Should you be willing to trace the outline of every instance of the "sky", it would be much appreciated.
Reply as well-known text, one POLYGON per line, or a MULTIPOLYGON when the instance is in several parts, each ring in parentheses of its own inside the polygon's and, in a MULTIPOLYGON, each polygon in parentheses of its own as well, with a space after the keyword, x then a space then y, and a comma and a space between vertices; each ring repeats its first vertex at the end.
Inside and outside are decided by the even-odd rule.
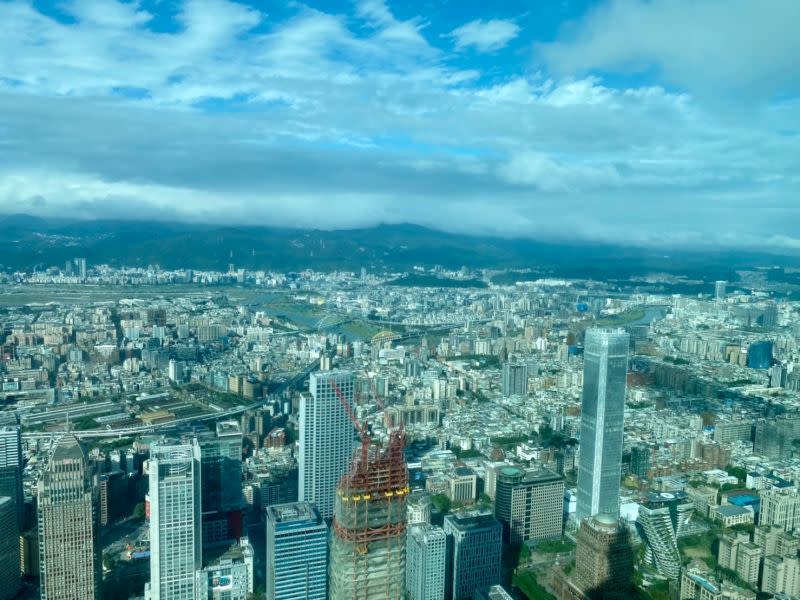
POLYGON ((718 247, 800 252, 800 4, 797 0, 403 0, 283 1, 179 0, 0 0, 0 213, 83 218, 121 218, 336 229, 406 222, 459 233, 671 247, 718 247))

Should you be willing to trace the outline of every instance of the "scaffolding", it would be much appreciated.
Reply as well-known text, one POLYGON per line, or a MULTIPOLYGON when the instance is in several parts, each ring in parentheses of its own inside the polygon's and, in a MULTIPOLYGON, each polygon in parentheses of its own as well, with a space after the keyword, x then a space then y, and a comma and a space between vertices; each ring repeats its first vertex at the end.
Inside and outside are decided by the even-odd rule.
POLYGON ((374 443, 367 437, 363 437, 361 450, 355 452, 349 472, 340 480, 335 501, 330 570, 330 600, 401 600, 405 598, 406 504, 409 492, 407 467, 404 456, 404 435, 400 430, 389 434, 388 443, 382 446, 374 443))

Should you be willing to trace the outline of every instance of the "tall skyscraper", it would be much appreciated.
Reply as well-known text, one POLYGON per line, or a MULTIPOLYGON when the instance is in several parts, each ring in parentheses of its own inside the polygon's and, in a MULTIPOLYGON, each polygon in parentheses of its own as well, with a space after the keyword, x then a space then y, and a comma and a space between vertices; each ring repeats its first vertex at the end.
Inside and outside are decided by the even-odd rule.
POLYGON ((448 538, 448 575, 446 595, 447 600, 471 600, 476 590, 499 584, 501 576, 502 526, 489 511, 473 511, 448 515, 444 519, 444 531, 448 538))
POLYGON ((59 440, 38 483, 38 520, 40 563, 40 587, 42 600, 93 600, 100 597, 100 549, 97 544, 98 528, 97 493, 90 476, 86 456, 77 439, 71 435, 66 435, 59 440))
POLYGON ((9 600, 16 595, 20 587, 20 544, 15 501, 7 496, 0 496, 0 584, 0 600, 9 600))
POLYGON ((694 509, 694 504, 688 500, 686 492, 675 492, 673 493, 650 493, 640 508, 637 523, 642 537, 646 544, 645 560, 656 568, 659 574, 673 581, 678 581, 681 568, 681 559, 678 547, 677 540, 694 509))
POLYGON ((564 481, 562 477, 546 469, 527 471, 515 466, 506 466, 500 468, 497 474, 495 507, 495 516, 503 525, 505 538, 514 546, 529 540, 538 540, 559 539, 562 534, 564 507, 564 481))
POLYGON ((613 598, 626 599, 631 597, 630 593, 633 583, 633 555, 629 532, 625 524, 606 514, 602 514, 596 517, 588 518, 582 521, 576 537, 576 550, 575 583, 583 593, 585 598, 592 600, 601 600, 613 598))
POLYGON ((300 403, 299 462, 299 500, 314 503, 324 519, 333 517, 335 495, 338 481, 347 471, 352 456, 355 429, 337 396, 334 385, 338 388, 347 403, 354 404, 354 377, 351 371, 336 370, 332 371, 312 373, 310 377, 310 396, 302 395, 300 403))
POLYGON ((202 567, 201 493, 201 458, 199 445, 195 443, 166 443, 152 444, 150 449, 149 472, 150 540, 151 549, 150 564, 150 583, 146 586, 145 595, 151 600, 195 600, 195 571, 202 567))
POLYGON ((305 502, 269 506, 266 511, 266 594, 268 600, 326 600, 328 575, 327 560, 328 530, 318 511, 312 504, 305 502))
POLYGON ((238 423, 233 420, 216 423, 216 432, 200 439, 202 492, 201 497, 202 527, 202 536, 204 547, 219 545, 227 545, 239 539, 243 535, 242 518, 242 433, 238 423))
POLYGON ((412 525, 408 534, 406 569, 406 592, 409 600, 443 600, 445 596, 446 566, 446 535, 440 527, 430 525, 426 523, 412 525))
POLYGON ((504 363, 502 369, 502 379, 501 384, 503 397, 508 397, 514 395, 524 395, 527 393, 528 379, 528 365, 524 363, 504 363))
POLYGON ((603 513, 616 519, 619 514, 619 489, 621 474, 623 431, 629 341, 629 335, 621 329, 609 330, 595 328, 587 330, 584 347, 584 378, 582 404, 580 450, 576 518, 581 519, 603 513))
POLYGON ((727 281, 723 280, 717 280, 715 283, 715 294, 714 294, 716 302, 720 302, 724 300, 726 296, 727 281))
POLYGON ((647 479, 649 468, 650 470, 650 448, 642 443, 631 448, 631 473, 641 479, 647 479))
POLYGON ((0 428, 0 496, 9 496, 13 502, 18 526, 21 530, 23 526, 24 506, 24 500, 22 480, 23 470, 23 462, 20 427, 4 426, 0 428))

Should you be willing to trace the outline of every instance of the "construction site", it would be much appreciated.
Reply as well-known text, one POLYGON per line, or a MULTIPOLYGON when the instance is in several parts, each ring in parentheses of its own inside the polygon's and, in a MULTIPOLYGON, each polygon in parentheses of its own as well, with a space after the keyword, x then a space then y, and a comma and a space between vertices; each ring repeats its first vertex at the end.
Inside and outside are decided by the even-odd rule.
POLYGON ((350 469, 339 481, 335 502, 330 551, 329 599, 334 600, 403 600, 405 596, 406 523, 406 503, 409 492, 407 467, 404 455, 405 436, 402 429, 390 432, 386 443, 378 444, 371 439, 366 426, 356 420, 349 406, 340 395, 340 400, 361 436, 361 448, 355 452, 350 469))

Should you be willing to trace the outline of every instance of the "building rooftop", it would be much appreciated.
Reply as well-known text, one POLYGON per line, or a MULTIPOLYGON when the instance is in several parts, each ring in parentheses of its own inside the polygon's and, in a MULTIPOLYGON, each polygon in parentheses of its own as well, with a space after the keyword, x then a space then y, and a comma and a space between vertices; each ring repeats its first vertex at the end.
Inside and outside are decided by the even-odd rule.
POLYGON ((266 517, 276 523, 291 523, 312 521, 317 523, 321 522, 321 518, 315 507, 309 503, 305 502, 299 502, 285 504, 268 506, 266 517))

